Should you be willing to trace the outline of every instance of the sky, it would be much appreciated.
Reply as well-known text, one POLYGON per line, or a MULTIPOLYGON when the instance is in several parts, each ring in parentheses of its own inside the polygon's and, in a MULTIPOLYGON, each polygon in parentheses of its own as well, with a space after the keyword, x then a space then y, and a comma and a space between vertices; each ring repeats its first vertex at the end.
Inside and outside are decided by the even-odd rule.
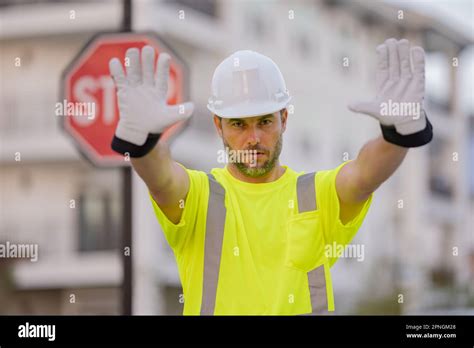
MULTIPOLYGON (((469 35, 474 42, 474 0, 383 0, 387 3, 416 11, 435 18, 456 30, 462 32, 466 35, 469 35)), ((474 47, 470 46, 464 50, 460 62, 460 91, 461 110, 474 115, 474 47)), ((445 69, 440 69, 432 67, 430 85, 426 88, 442 93, 447 86, 443 82, 448 71, 445 69)), ((433 59, 434 64, 436 59, 433 59)))

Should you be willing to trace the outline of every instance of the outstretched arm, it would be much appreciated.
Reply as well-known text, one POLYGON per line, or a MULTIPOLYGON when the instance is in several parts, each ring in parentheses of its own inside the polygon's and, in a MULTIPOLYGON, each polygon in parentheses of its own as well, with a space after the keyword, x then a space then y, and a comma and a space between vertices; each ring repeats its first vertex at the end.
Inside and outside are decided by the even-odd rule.
POLYGON ((383 135, 366 143, 361 150, 355 160, 350 162, 341 168, 336 178, 336 189, 340 203, 340 218, 343 223, 350 221, 358 214, 364 203, 375 190, 394 173, 405 157, 410 147, 418 147, 426 144, 431 141, 433 134, 431 125, 423 109, 425 70, 424 50, 420 47, 410 47, 410 43, 406 40, 389 39, 377 47, 377 67, 376 82, 377 94, 375 100, 368 102, 355 103, 348 106, 352 111, 365 114, 375 118, 380 122, 383 135))
POLYGON ((190 117, 193 110, 193 104, 189 102, 178 105, 167 105, 167 98, 170 60, 170 56, 165 53, 159 55, 155 73, 155 50, 150 46, 144 46, 141 51, 137 48, 128 49, 126 54, 129 63, 126 67, 126 75, 121 61, 117 58, 113 58, 110 62, 110 71, 116 85, 120 117, 112 144, 112 149, 120 154, 129 154, 133 168, 145 183, 152 197, 171 221, 175 223, 179 222, 183 209, 180 208, 180 201, 185 201, 189 187, 189 179, 185 170, 173 160, 166 144, 158 141, 161 135, 167 127, 190 117))
POLYGON ((358 214, 364 203, 375 190, 394 173, 402 162, 408 152, 408 148, 401 147, 387 142, 381 136, 368 142, 363 146, 355 160, 350 162, 341 168, 336 178, 336 189, 340 203, 340 217, 342 222, 345 223, 351 220, 358 214))

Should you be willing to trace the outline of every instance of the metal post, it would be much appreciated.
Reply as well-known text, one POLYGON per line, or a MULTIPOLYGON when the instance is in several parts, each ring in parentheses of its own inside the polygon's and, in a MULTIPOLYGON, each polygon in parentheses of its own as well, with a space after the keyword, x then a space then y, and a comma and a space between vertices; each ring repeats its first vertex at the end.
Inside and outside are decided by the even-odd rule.
MULTIPOLYGON (((132 315, 132 257, 133 257, 132 242, 132 170, 130 166, 122 168, 122 183, 123 187, 122 192, 122 220, 122 236, 123 270, 122 297, 122 315, 132 315), (125 254, 125 250, 130 250, 129 254, 125 254)), ((132 30, 132 7, 131 0, 123 0, 123 14, 122 31, 129 32, 132 30)))
POLYGON ((123 0, 123 10, 122 27, 122 31, 127 32, 131 32, 132 30, 132 7, 131 0, 123 0))
POLYGON ((123 200, 122 205, 123 209, 122 216, 123 221, 122 224, 122 242, 123 246, 122 250, 123 254, 123 274, 122 297, 122 309, 123 315, 132 315, 132 259, 133 255, 132 244, 132 174, 130 166, 122 168, 123 174, 123 187, 122 194, 123 200), (129 249, 130 253, 124 251, 129 249))

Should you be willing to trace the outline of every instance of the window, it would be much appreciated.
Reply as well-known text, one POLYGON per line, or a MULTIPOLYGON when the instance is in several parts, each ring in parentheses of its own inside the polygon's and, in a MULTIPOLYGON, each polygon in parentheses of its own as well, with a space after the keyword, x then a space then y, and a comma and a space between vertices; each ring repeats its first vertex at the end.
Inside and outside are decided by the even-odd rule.
POLYGON ((261 40, 265 39, 266 35, 266 28, 265 21, 262 15, 258 13, 252 13, 248 18, 248 27, 252 36, 261 40))
POLYGON ((429 105, 430 106, 445 112, 442 113, 448 115, 450 104, 450 97, 451 81, 450 70, 451 66, 448 57, 443 52, 427 52, 426 57, 426 100, 429 105))
POLYGON ((454 233, 455 233, 453 224, 443 224, 441 227, 441 234, 438 246, 436 252, 438 253, 439 259, 444 260, 442 263, 434 267, 431 271, 431 280, 433 284, 438 287, 444 287, 453 285, 455 273, 454 272, 454 267, 451 248, 453 244, 454 233))
POLYGON ((243 34, 248 37, 256 41, 263 42, 267 43, 271 41, 271 37, 272 33, 266 19, 268 19, 268 13, 269 9, 262 3, 254 2, 256 3, 249 3, 243 6, 243 34))
POLYGON ((309 59, 312 55, 312 50, 311 41, 306 34, 300 34, 297 39, 297 45, 300 56, 304 59, 309 59))
POLYGON ((184 298, 182 288, 178 287, 168 286, 162 287, 162 295, 165 303, 164 314, 169 315, 182 315, 184 307, 184 298))
POLYGON ((439 137, 434 137, 431 145, 429 148, 429 153, 430 157, 429 161, 430 171, 430 179, 429 183, 431 192, 436 195, 445 198, 452 198, 454 193, 452 178, 448 171, 449 167, 445 165, 446 159, 450 157, 448 143, 446 140, 439 137))
POLYGON ((470 196, 473 200, 474 198, 474 115, 469 116, 469 125, 468 154, 469 158, 467 168, 468 172, 469 188, 470 196))
POLYGON ((168 0, 165 2, 171 3, 178 6, 181 5, 191 8, 196 11, 200 12, 212 17, 217 17, 217 1, 215 0, 198 0, 200 1, 192 0, 168 0))
POLYGON ((117 199, 112 199, 112 195, 108 192, 101 191, 97 192, 88 192, 81 194, 78 200, 79 226, 79 251, 83 252, 105 250, 113 250, 119 248, 120 238, 119 224, 120 218, 120 201, 117 199))

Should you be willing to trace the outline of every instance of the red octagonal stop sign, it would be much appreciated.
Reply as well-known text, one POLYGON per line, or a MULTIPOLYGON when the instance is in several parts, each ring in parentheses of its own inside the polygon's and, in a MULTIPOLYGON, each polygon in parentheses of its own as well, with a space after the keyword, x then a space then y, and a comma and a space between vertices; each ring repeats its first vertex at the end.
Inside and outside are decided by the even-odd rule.
MULTIPOLYGON (((183 61, 160 39, 156 35, 148 33, 108 33, 94 36, 73 60, 63 73, 61 89, 62 93, 60 102, 56 105, 56 114, 61 117, 61 123, 65 131, 72 137, 79 149, 95 166, 117 166, 129 164, 122 155, 115 153, 111 148, 111 143, 119 117, 115 87, 109 72, 108 64, 110 59, 117 57, 125 63, 125 55, 128 48, 135 47, 140 49, 145 45, 149 45, 155 48, 156 55, 155 64, 158 56, 162 51, 170 54, 171 58, 169 88, 167 101, 170 105, 182 102, 187 98, 187 69, 183 61)), ((169 128, 162 137, 167 139, 183 127, 183 122, 169 128)))

